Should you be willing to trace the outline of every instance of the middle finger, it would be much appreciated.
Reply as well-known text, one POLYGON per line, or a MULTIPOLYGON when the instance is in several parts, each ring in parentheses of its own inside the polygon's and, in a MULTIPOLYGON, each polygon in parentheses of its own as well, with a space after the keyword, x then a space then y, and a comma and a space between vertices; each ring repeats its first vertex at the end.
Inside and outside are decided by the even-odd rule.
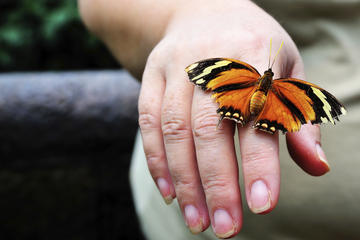
POLYGON ((223 121, 219 127, 217 128, 219 118, 216 113, 217 106, 209 96, 196 87, 194 94, 192 114, 193 128, 193 133, 199 170, 205 194, 213 229, 216 235, 221 238, 226 238, 234 235, 238 233, 242 224, 242 218, 241 199, 238 178, 238 169, 234 147, 234 126, 232 122, 228 121, 223 121))

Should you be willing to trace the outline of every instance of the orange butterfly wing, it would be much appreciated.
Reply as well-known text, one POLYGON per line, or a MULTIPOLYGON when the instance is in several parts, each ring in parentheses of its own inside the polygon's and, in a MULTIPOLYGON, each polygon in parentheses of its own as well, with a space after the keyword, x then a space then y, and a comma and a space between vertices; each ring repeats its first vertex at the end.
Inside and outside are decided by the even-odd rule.
POLYGON ((204 90, 209 90, 213 92, 212 98, 213 96, 219 104, 219 108, 217 111, 220 115, 220 121, 224 118, 231 119, 243 125, 250 120, 249 104, 252 93, 256 90, 255 86, 260 76, 257 70, 249 64, 237 60, 226 58, 210 58, 212 59, 207 59, 191 64, 185 69, 188 74, 190 81, 199 86, 204 90))
MULTIPOLYGON (((346 113, 344 106, 333 96, 323 89, 315 85, 302 80, 291 78, 273 80, 270 88, 267 94, 263 108, 256 119, 254 127, 271 133, 281 130, 283 133, 288 132, 294 132, 299 130, 302 124, 311 122, 312 124, 330 122, 335 124, 335 120, 339 120, 338 116, 346 113)), ((251 98, 254 93, 257 89, 259 81, 261 77, 257 70, 249 64, 237 60, 226 58, 213 58, 200 61, 190 65, 186 69, 191 82, 205 90, 213 91, 213 96, 219 105, 217 112, 220 114, 220 121, 225 118, 231 119, 243 125, 247 123, 252 117, 249 109, 251 98)))
POLYGON ((240 90, 234 90, 221 93, 214 93, 212 97, 215 97, 217 103, 219 103, 219 108, 217 111, 220 115, 220 121, 225 118, 233 120, 242 125, 244 125, 250 120, 251 116, 249 106, 251 98, 257 87, 247 87, 249 88, 244 88, 240 90))
POLYGON ((277 79, 273 81, 272 86, 268 93, 267 99, 263 109, 257 118, 255 123, 255 127, 268 132, 273 133, 278 129, 284 133, 287 132, 294 132, 299 130, 302 124, 310 122, 313 124, 330 122, 335 124, 335 120, 339 120, 338 116, 346 113, 344 106, 332 95, 323 89, 315 85, 302 80, 291 78, 287 78, 283 79, 277 79))

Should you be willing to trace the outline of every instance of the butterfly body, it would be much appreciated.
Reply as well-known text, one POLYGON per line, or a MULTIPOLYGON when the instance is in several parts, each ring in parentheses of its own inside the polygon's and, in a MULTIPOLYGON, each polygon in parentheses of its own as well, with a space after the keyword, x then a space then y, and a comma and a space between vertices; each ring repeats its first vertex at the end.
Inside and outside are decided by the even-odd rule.
POLYGON ((284 133, 298 131, 303 123, 313 123, 311 124, 330 122, 334 124, 340 115, 346 114, 345 108, 335 97, 325 90, 315 85, 299 79, 291 78, 287 78, 273 79, 274 74, 270 68, 261 76, 255 68, 248 64, 234 59, 224 58, 210 58, 191 64, 185 69, 188 74, 190 81, 204 90, 213 92, 212 96, 219 105, 218 112, 220 116, 219 123, 224 119, 233 120, 239 124, 244 125, 254 119, 254 127, 273 134, 276 130, 280 130, 284 133))
POLYGON ((274 75, 271 69, 267 69, 269 70, 265 71, 263 76, 258 80, 258 84, 257 88, 251 97, 250 103, 249 108, 250 106, 250 112, 252 116, 255 116, 259 114, 263 108, 265 103, 268 92, 271 87, 273 75, 274 75))
POLYGON ((262 90, 257 90, 252 96, 251 98, 249 108, 250 106, 250 114, 253 116, 255 116, 259 114, 263 108, 265 104, 266 98, 266 96, 265 92, 261 91, 262 90))

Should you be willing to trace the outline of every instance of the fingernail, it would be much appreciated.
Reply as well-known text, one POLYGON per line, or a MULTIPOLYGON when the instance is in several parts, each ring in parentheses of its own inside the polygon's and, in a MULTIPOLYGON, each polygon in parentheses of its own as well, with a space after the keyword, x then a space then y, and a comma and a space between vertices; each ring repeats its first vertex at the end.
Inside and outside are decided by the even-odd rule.
POLYGON ((255 213, 261 213, 269 209, 271 205, 271 199, 270 192, 267 187, 265 183, 261 180, 258 180, 253 183, 251 187, 250 198, 250 209, 255 213))
POLYGON ((170 186, 167 181, 163 178, 158 178, 157 181, 157 185, 161 194, 162 195, 164 200, 167 205, 168 203, 168 205, 172 203, 173 199, 170 189, 170 186))
POLYGON ((324 163, 325 167, 327 168, 327 172, 330 171, 330 167, 328 161, 327 162, 325 154, 320 145, 320 143, 319 145, 317 142, 316 147, 317 154, 321 162, 324 163))
POLYGON ((197 234, 201 232, 203 230, 203 226, 198 209, 192 205, 186 205, 184 209, 186 223, 189 229, 193 234, 197 234))
POLYGON ((218 238, 227 238, 233 235, 235 231, 235 228, 234 223, 232 218, 227 211, 222 209, 219 209, 214 212, 214 217, 213 230, 218 238))

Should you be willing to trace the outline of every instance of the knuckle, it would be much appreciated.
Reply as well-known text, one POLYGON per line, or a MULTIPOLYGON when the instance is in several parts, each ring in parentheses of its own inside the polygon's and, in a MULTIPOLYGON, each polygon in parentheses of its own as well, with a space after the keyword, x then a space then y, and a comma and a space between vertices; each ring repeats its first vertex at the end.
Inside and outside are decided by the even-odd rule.
POLYGON ((232 182, 229 178, 225 176, 221 176, 214 174, 210 176, 205 177, 207 178, 202 179, 203 187, 204 190, 206 194, 215 195, 223 194, 229 196, 232 191, 232 182))
POLYGON ((191 176, 188 174, 184 174, 184 172, 177 172, 172 171, 171 173, 173 182, 177 192, 187 192, 192 190, 196 188, 197 181, 191 176))
POLYGON ((169 163, 169 169, 176 191, 176 192, 180 192, 182 193, 186 192, 190 193, 191 192, 199 186, 199 180, 197 176, 193 174, 187 163, 183 162, 178 162, 175 164, 174 162, 173 164, 169 163))
POLYGON ((250 150, 246 151, 242 153, 242 161, 244 166, 248 168, 257 169, 262 169, 264 165, 269 160, 269 156, 272 156, 273 154, 273 149, 264 149, 261 151, 260 152, 258 148, 253 148, 250 150))
POLYGON ((174 117, 169 117, 164 119, 162 126, 162 130, 164 137, 166 141, 173 141, 183 140, 189 138, 190 132, 190 130, 184 118, 178 117, 172 116, 174 117))
POLYGON ((157 128, 159 127, 159 122, 157 117, 153 114, 149 112, 145 111, 139 111, 139 116, 138 120, 141 131, 144 131, 157 128))
POLYGON ((179 43, 179 41, 177 41, 176 44, 171 46, 172 50, 171 57, 173 62, 179 64, 184 62, 184 56, 183 58, 184 53, 184 49, 190 49, 190 45, 189 47, 188 45, 183 43, 179 43))
POLYGON ((206 140, 210 140, 216 138, 216 137, 220 132, 221 131, 216 131, 217 129, 218 119, 219 119, 217 115, 208 113, 203 113, 205 114, 198 114, 194 117, 193 124, 193 133, 196 138, 198 138, 206 140))
POLYGON ((169 41, 166 40, 168 39, 163 38, 153 49, 150 53, 147 59, 147 65, 152 64, 158 65, 160 63, 166 62, 169 56, 169 54, 173 51, 169 51, 169 49, 173 49, 171 45, 170 47, 169 41))
POLYGON ((145 154, 149 168, 154 168, 159 167, 163 163, 165 159, 163 155, 151 153, 145 153, 145 154))
POLYGON ((162 55, 158 44, 151 52, 148 57, 147 61, 148 65, 150 63, 154 63, 161 62, 162 60, 162 55))
POLYGON ((252 49, 259 49, 263 48, 263 43, 265 42, 266 44, 268 40, 261 32, 253 31, 249 31, 247 35, 246 33, 246 36, 241 36, 242 41, 249 45, 252 49))
POLYGON ((161 174, 166 167, 165 156, 159 154, 149 153, 145 153, 146 158, 148 167, 150 172, 153 177, 155 177, 161 174))

